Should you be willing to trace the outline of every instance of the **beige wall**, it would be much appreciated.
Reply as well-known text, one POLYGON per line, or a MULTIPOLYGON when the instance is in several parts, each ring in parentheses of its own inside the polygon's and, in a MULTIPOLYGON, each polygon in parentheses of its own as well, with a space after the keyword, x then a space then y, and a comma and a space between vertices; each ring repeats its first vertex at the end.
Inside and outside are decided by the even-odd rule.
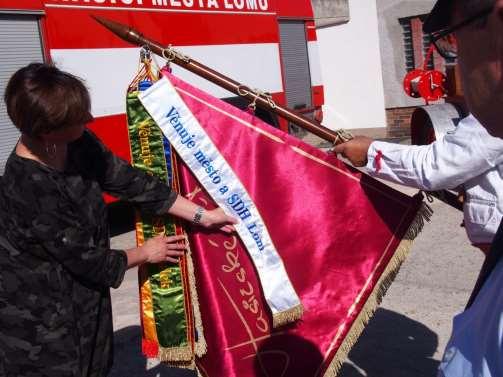
POLYGON ((386 128, 386 123, 380 51, 379 46, 378 25, 376 3, 372 1, 353 0, 349 2, 351 16, 349 22, 340 25, 321 27, 317 28, 317 32, 321 70, 325 94, 324 117, 323 125, 332 129, 343 128, 347 129, 378 128, 386 128))
POLYGON ((390 108, 416 106, 424 105, 424 100, 411 98, 406 95, 403 89, 403 79, 406 73, 404 45, 402 27, 399 23, 400 18, 415 16, 428 13, 436 2, 433 0, 377 0, 377 8, 379 23, 379 31, 380 49, 382 61, 382 71, 384 86, 385 102, 386 108, 390 108))
POLYGON ((349 21, 350 14, 348 0, 312 0, 313 9, 315 14, 315 21, 317 27, 322 27, 331 25, 335 25, 349 21))

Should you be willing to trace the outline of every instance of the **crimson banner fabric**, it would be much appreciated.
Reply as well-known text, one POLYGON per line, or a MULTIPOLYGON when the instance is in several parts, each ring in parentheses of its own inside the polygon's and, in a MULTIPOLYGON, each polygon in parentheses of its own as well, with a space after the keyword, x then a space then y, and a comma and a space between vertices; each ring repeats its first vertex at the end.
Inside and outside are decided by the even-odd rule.
MULTIPOLYGON (((207 94, 165 73, 183 100, 244 186, 258 209, 304 308, 303 317, 294 323, 273 329, 271 314, 264 299, 255 266, 237 235, 229 235, 194 227, 190 235, 202 319, 208 352, 196 361, 200 374, 209 377, 231 377, 334 376, 396 273, 410 246, 411 240, 422 223, 421 212, 422 200, 419 196, 409 197, 349 167, 332 155, 323 152, 263 122, 257 118, 207 94)), ((208 208, 216 206, 185 164, 179 164, 182 195, 208 208)))

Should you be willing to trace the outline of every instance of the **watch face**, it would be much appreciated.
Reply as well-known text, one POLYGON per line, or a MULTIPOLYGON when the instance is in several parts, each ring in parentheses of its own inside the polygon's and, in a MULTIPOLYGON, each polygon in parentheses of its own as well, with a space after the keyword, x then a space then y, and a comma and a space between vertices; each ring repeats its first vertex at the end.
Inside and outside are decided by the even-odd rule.
POLYGON ((200 207, 199 206, 196 210, 196 211, 193 218, 193 223, 195 224, 199 224, 201 220, 203 212, 204 212, 204 208, 200 207))

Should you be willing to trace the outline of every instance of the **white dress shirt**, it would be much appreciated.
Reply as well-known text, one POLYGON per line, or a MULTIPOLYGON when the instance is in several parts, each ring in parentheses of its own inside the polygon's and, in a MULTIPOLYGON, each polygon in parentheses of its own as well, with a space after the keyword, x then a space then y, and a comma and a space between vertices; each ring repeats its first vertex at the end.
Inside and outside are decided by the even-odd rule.
POLYGON ((500 260, 484 285, 470 308, 454 317, 451 337, 446 347, 439 369, 438 377, 503 377, 503 289, 503 260, 500 260))
POLYGON ((470 241, 474 244, 491 243, 499 225, 503 214, 503 139, 491 136, 481 124, 471 115, 461 120, 455 130, 431 144, 422 146, 412 146, 376 141, 371 144, 368 153, 368 161, 367 168, 370 175, 427 191, 434 191, 444 189, 453 189, 462 185, 466 193, 464 208, 464 224, 470 241))

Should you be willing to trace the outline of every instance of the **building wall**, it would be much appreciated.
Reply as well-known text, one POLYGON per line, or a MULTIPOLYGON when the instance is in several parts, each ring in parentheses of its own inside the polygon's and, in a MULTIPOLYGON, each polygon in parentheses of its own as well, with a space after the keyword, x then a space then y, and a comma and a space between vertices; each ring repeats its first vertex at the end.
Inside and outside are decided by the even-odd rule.
POLYGON ((402 28, 398 20, 401 18, 429 13, 435 2, 434 0, 417 0, 413 1, 393 0, 378 0, 377 10, 379 17, 380 53, 381 52, 385 102, 386 108, 402 107, 411 106, 424 105, 423 99, 415 99, 407 96, 403 91, 402 82, 406 73, 405 64, 405 57, 402 28))
MULTIPOLYGON (((388 132, 389 137, 402 137, 410 135, 410 116, 416 107, 425 105, 425 100, 412 98, 406 95, 403 89, 403 79, 406 73, 405 53, 404 49, 403 30, 399 22, 401 18, 416 16, 429 13, 436 0, 415 0, 411 1, 397 0, 377 0, 377 9, 379 21, 380 50, 382 61, 382 70, 384 86, 384 93, 388 132)), ((422 44, 416 40, 414 44, 416 67, 421 67, 423 60, 421 54, 422 44)), ((415 20, 412 24, 413 32, 420 32, 421 25, 415 20)), ((435 62, 441 61, 436 58, 435 62)))
POLYGON ((312 0, 312 4, 314 13, 316 26, 319 27, 334 25, 343 23, 348 22, 350 17, 348 0, 312 0))
POLYGON ((376 1, 368 1, 350 0, 349 5, 349 22, 340 25, 321 27, 317 28, 321 70, 325 92, 324 119, 323 124, 332 129, 344 128, 349 129, 379 128, 384 130, 386 126, 385 107, 378 29, 376 1))

